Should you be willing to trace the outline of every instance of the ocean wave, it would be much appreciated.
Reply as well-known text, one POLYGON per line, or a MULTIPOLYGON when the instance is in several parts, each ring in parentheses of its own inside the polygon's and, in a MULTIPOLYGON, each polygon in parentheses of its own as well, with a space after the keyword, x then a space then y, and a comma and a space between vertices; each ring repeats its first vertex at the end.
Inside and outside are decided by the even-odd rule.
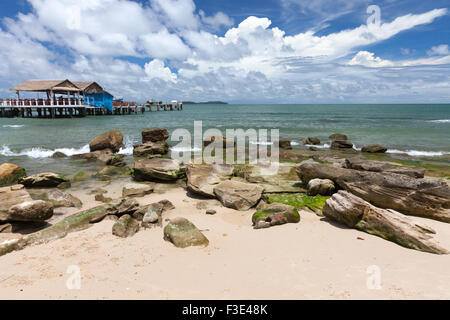
POLYGON ((308 147, 313 147, 321 149, 326 149, 330 148, 330 145, 329 144, 317 145, 306 144, 305 146, 308 147))
POLYGON ((88 144, 80 148, 58 148, 54 150, 36 147, 25 149, 19 152, 15 152, 11 150, 9 146, 3 145, 0 149, 0 155, 8 157, 26 156, 32 158, 48 158, 52 156, 56 152, 61 152, 68 156, 72 156, 73 155, 86 153, 90 152, 88 144))
POLYGON ((20 128, 24 126, 25 125, 4 125, 1 127, 6 128, 20 128))
POLYGON ((450 119, 441 119, 439 120, 431 120, 427 122, 440 123, 450 123, 450 119))
POLYGON ((202 151, 202 149, 201 148, 197 148, 188 146, 185 147, 181 146, 182 147, 178 146, 180 147, 172 147, 171 146, 170 151, 175 152, 191 152, 202 151))
POLYGON ((450 154, 450 152, 438 151, 426 151, 412 150, 408 150, 404 151, 395 149, 389 149, 388 148, 387 153, 407 154, 410 156, 442 156, 448 154, 450 154))
POLYGON ((134 142, 131 137, 126 136, 125 139, 124 147, 123 147, 119 150, 118 154, 127 155, 132 155, 133 153, 134 146, 134 142))

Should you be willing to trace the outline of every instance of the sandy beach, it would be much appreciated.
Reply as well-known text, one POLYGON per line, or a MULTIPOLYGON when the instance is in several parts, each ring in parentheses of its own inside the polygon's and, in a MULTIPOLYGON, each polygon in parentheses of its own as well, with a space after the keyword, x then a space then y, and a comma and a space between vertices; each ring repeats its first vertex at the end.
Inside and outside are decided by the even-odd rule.
MULTIPOLYGON (((0 257, 0 299, 450 299, 450 256, 425 253, 405 248, 372 235, 345 227, 308 211, 300 211, 301 222, 257 230, 252 229, 251 220, 254 209, 242 212, 223 207, 217 200, 200 200, 189 196, 183 188, 174 186, 166 191, 156 192, 137 199, 142 205, 168 198, 176 208, 163 214, 163 226, 168 223, 164 220, 182 216, 193 222, 210 240, 209 246, 180 249, 163 239, 163 229, 159 227, 143 230, 130 238, 118 238, 111 233, 113 221, 105 220, 85 230, 72 233, 66 237, 43 245, 35 245, 0 257), (66 284, 71 276, 69 266, 78 266, 81 274, 81 289, 68 289, 66 284), (368 289, 367 282, 373 271, 372 266, 379 266, 381 289, 368 289), (205 215, 205 208, 217 210, 216 215, 205 215)), ((412 218, 437 230, 436 238, 444 248, 450 248, 450 225, 428 219, 412 218)), ((89 194, 90 188, 71 192, 83 201, 83 210, 100 204, 89 194)), ((126 180, 115 180, 105 187, 110 197, 118 197, 126 180)), ((11 238, 13 234, 1 234, 0 241, 11 238)))

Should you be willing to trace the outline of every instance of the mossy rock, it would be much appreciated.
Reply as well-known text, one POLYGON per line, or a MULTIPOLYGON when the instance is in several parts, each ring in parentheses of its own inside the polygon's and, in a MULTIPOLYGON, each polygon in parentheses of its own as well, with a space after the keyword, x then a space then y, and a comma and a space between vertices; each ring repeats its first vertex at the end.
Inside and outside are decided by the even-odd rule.
POLYGON ((8 186, 17 184, 20 180, 21 178, 26 177, 26 170, 16 165, 8 163, 3 163, 0 167, 0 187, 8 186))
POLYGON ((313 211, 318 215, 322 216, 322 209, 326 201, 331 197, 318 195, 314 196, 309 196, 304 193, 274 193, 272 194, 265 194, 264 197, 268 203, 280 203, 292 206, 298 209, 303 208, 308 208, 313 211))
POLYGON ((126 215, 121 216, 113 226, 112 231, 112 233, 116 236, 124 238, 133 236, 135 234, 139 231, 139 222, 128 214, 124 214, 126 215))
POLYGON ((173 243, 177 247, 181 248, 185 248, 191 246, 207 246, 209 243, 208 239, 197 229, 195 225, 188 220, 184 218, 176 218, 171 220, 169 224, 164 228, 164 239, 173 243))
POLYGON ((110 180, 114 177, 122 177, 129 176, 130 174, 130 168, 126 167, 106 166, 100 170, 96 175, 97 179, 105 181, 110 180))
POLYGON ((252 222, 255 229, 264 228, 277 225, 281 225, 287 223, 296 223, 300 222, 300 216, 296 208, 292 206, 279 203, 273 203, 264 206, 254 213, 252 217, 252 222))
POLYGON ((82 171, 80 171, 73 177, 72 181, 77 182, 87 180, 93 177, 94 176, 90 173, 82 171))

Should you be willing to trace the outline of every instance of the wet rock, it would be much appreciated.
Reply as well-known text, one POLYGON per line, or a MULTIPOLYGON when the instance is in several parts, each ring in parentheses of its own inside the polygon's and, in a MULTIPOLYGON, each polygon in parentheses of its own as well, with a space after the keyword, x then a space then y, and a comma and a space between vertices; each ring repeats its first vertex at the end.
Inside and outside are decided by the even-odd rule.
POLYGON ((335 186, 332 180, 326 179, 313 179, 308 182, 307 190, 308 188, 307 194, 311 196, 320 195, 324 196, 328 196, 333 194, 335 190, 335 186))
POLYGON ((4 163, 0 165, 0 187, 8 186, 17 184, 21 178, 25 177, 26 175, 25 169, 22 168, 14 164, 6 163, 4 163))
POLYGON ((280 225, 288 223, 296 223, 300 222, 300 216, 296 208, 292 206, 279 203, 272 203, 264 206, 253 214, 252 218, 252 222, 255 229, 265 228, 277 225, 280 225))
POLYGON ((334 140, 331 145, 331 149, 349 149, 353 148, 353 143, 347 140, 334 140))
POLYGON ((61 152, 55 152, 52 156, 52 158, 63 158, 67 157, 67 155, 61 152))
POLYGON ((328 199, 323 209, 324 216, 344 224, 349 227, 358 229, 396 243, 408 248, 438 254, 446 254, 449 252, 440 246, 433 238, 434 230, 424 225, 417 223, 403 214, 390 209, 386 210, 374 206, 368 202, 346 191, 340 191, 328 199))
POLYGON ((168 131, 166 129, 162 128, 150 128, 152 129, 147 129, 142 131, 142 143, 147 144, 145 143, 152 142, 164 142, 168 139, 169 135, 168 131))
POLYGON ((320 151, 320 149, 316 147, 310 146, 308 149, 311 151, 320 151))
POLYGON ((72 158, 76 159, 80 159, 88 161, 99 161, 105 163, 111 162, 115 155, 111 149, 104 149, 102 150, 98 150, 88 153, 73 155, 72 158))
POLYGON ((62 183, 70 181, 63 176, 53 173, 38 173, 40 174, 31 175, 20 179, 20 183, 24 185, 25 187, 30 188, 51 188, 56 187, 62 183))
POLYGON ((377 144, 373 144, 375 145, 371 145, 363 146, 361 150, 362 152, 371 153, 385 153, 387 150, 388 149, 384 147, 377 144))
POLYGON ((191 246, 206 246, 210 243, 208 240, 196 226, 188 220, 184 218, 176 218, 171 220, 169 224, 164 228, 164 240, 172 242, 175 246, 181 248, 185 248, 191 246))
POLYGON ((305 140, 304 144, 309 145, 319 145, 320 143, 320 139, 315 137, 309 137, 305 140))
POLYGON ((87 180, 91 178, 92 178, 93 175, 89 173, 82 171, 81 171, 76 174, 75 175, 72 180, 74 182, 78 182, 87 180))
POLYGON ((140 144, 134 145, 133 154, 134 157, 139 157, 150 158, 155 157, 161 155, 165 155, 169 152, 169 148, 168 144, 164 141, 161 142, 147 142, 143 144, 140 144))
POLYGON ((89 146, 91 152, 99 150, 109 149, 116 154, 123 146, 123 137, 122 133, 118 130, 112 130, 98 136, 91 140, 89 146))
POLYGON ((119 237, 123 238, 130 237, 137 233, 139 230, 139 225, 138 221, 133 218, 130 215, 126 214, 122 216, 121 216, 113 226, 112 230, 112 234, 119 237))
POLYGON ((283 149, 292 149, 291 142, 290 140, 286 139, 280 139, 279 142, 279 147, 283 149))
POLYGON ((8 209, 7 221, 40 222, 50 219, 53 215, 53 205, 49 202, 41 200, 33 200, 14 205, 8 209))
POLYGON ((193 165, 188 165, 186 174, 187 178, 187 189, 192 192, 204 197, 215 198, 214 187, 222 181, 230 179, 232 174, 233 174, 234 168, 232 165, 224 164, 195 164, 193 165))
POLYGON ((124 155, 120 154, 113 154, 108 160, 107 158, 106 165, 109 166, 120 167, 124 167, 126 166, 126 162, 122 159, 124 159, 124 155))
POLYGON ((339 133, 335 133, 333 134, 328 137, 332 140, 348 140, 348 137, 346 135, 339 133))
POLYGON ((122 192, 122 197, 134 196, 137 197, 142 197, 153 192, 154 186, 154 185, 143 184, 133 183, 128 183, 123 187, 122 192))
POLYGON ((134 170, 133 175, 136 181, 175 181, 183 176, 185 172, 181 167, 179 161, 171 159, 154 158, 152 159, 139 159, 135 160, 134 170))
POLYGON ((100 180, 105 181, 111 180, 115 177, 126 177, 130 175, 130 168, 126 167, 106 166, 100 170, 96 175, 96 178, 100 180))
POLYGON ((70 194, 63 192, 59 190, 51 190, 38 197, 42 200, 47 201, 53 204, 54 208, 65 207, 72 207, 81 208, 82 204, 81 200, 77 198, 70 194))
POLYGON ((255 184, 251 184, 232 180, 228 180, 222 182, 214 187, 214 192, 217 197, 222 204, 227 207, 237 210, 245 211, 256 205, 260 199, 264 189, 260 186, 255 184))

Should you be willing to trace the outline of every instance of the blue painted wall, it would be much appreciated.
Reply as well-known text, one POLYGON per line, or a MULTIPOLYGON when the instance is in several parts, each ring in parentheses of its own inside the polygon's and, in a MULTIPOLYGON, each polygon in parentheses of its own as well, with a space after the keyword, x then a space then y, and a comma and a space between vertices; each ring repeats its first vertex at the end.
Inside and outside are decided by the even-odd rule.
POLYGON ((96 94, 85 94, 86 101, 91 105, 93 105, 97 107, 104 107, 111 112, 113 111, 113 96, 106 92, 102 92, 104 93, 96 94))

